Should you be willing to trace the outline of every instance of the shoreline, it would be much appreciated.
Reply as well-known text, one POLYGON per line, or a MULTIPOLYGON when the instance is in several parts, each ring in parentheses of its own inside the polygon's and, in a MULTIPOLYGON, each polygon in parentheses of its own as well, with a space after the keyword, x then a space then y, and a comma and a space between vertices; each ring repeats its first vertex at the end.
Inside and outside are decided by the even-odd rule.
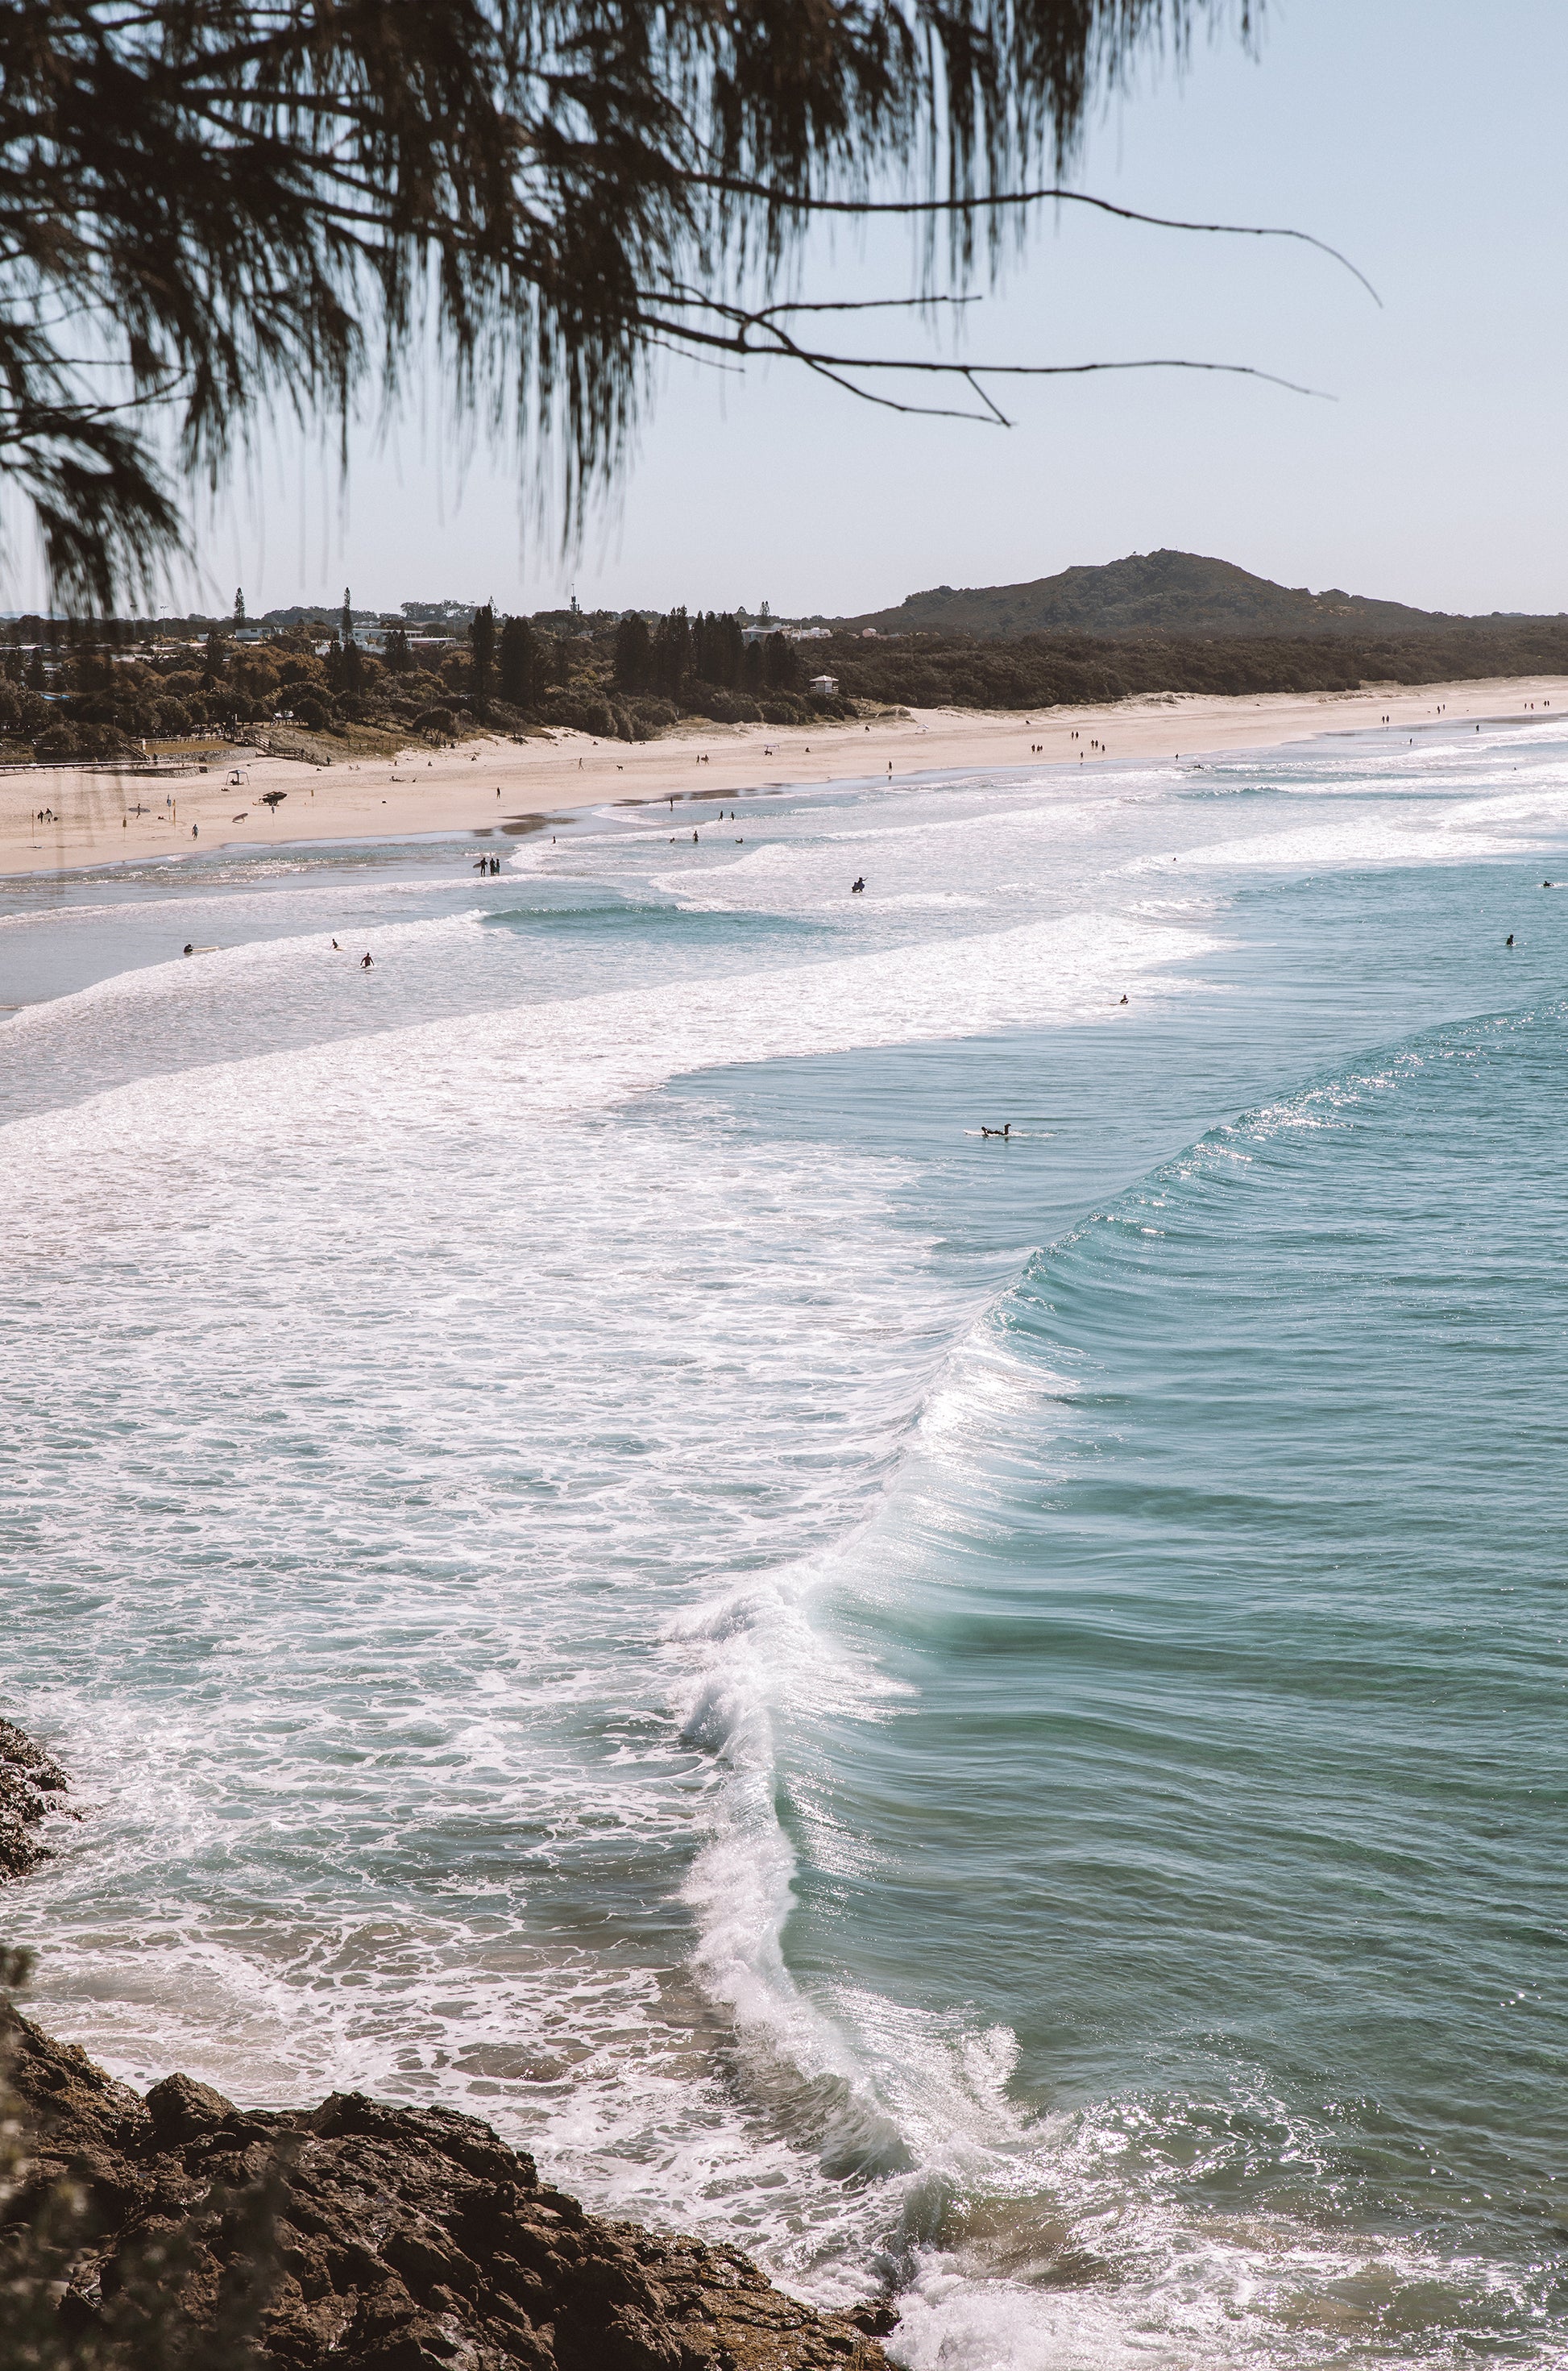
POLYGON ((521 743, 500 739, 314 767, 297 759, 252 756, 238 746, 175 776, 117 775, 102 769, 49 768, 0 779, 0 880, 111 868, 128 862, 343 842, 518 834, 548 819, 605 804, 709 799, 974 770, 1202 760, 1383 728, 1390 738, 1462 721, 1498 726, 1568 714, 1568 677, 1543 676, 1412 687, 1373 686, 1355 692, 1224 696, 1169 694, 1081 709, 1051 709, 1036 720, 1012 712, 915 709, 895 719, 798 727, 698 725, 646 744, 603 743, 573 731, 521 743), (258 804, 270 790, 284 794, 271 814, 258 804))
MULTIPOLYGON (((313 2109, 250 2110, 177 2071, 142 2094, 21 2013, 17 1996, 30 1971, 0 1954, 0 2180, 6 2184, 6 2297, 45 2342, 44 2362, 64 2361, 81 2341, 103 2342, 113 2364, 143 2359, 138 2337, 197 2342, 203 2360, 237 2332, 225 2311, 243 2293, 258 2371, 330 2360, 346 2371, 456 2362, 485 2371, 571 2371, 587 2362, 614 2371, 893 2371, 879 2341, 898 2315, 882 2296, 850 2308, 820 2310, 785 2292, 737 2249, 683 2235, 674 2205, 668 2228, 594 2214, 539 2177, 534 2157, 467 2112, 337 2091, 313 2109), (172 2261, 147 2254, 174 2239, 172 2261)), ((29 1833, 72 1810, 70 1777, 26 1729, 0 1718, 0 1884, 25 1878, 54 1854, 29 1833)))
POLYGON ((44 2342, 43 2362, 73 2360, 81 2342, 127 2366, 166 2345, 276 2371, 328 2362, 351 2371, 459 2363, 478 2371, 894 2371, 879 2339, 897 2327, 898 2309, 882 2297, 835 2311, 793 2297, 737 2249, 665 2228, 587 2211, 478 2117, 340 2090, 311 2109, 248 2110, 179 2071, 140 2093, 19 2011, 9 1985, 0 1993, 0 2169, 10 2179, 6 2226, 8 2301, 44 2342))

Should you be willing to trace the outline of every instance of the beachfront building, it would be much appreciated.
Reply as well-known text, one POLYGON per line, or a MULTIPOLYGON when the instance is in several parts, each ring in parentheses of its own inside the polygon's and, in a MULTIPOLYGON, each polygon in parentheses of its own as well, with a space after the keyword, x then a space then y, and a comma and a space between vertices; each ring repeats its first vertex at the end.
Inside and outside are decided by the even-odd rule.
POLYGON ((809 689, 813 694, 826 696, 837 695, 838 682, 836 677, 824 673, 811 679, 809 689))

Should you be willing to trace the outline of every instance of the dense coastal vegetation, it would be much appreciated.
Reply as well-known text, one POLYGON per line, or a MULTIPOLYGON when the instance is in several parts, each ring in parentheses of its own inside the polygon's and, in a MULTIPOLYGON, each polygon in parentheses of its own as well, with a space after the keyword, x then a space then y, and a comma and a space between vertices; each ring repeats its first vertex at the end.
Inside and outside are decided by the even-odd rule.
POLYGON ((333 624, 304 616, 248 625, 236 605, 236 618, 73 627, 34 617, 17 620, 0 652, 0 757, 50 762, 128 758, 150 746, 213 733, 247 743, 294 731, 320 736, 368 728, 405 740, 449 741, 470 733, 573 728, 605 738, 647 740, 685 717, 784 724, 852 713, 848 701, 810 693, 800 647, 781 632, 748 642, 740 619, 674 611, 661 620, 567 612, 501 618, 487 605, 427 632, 405 620, 369 620, 348 606, 333 624))
POLYGON ((1371 684, 1408 685, 1568 672, 1568 620, 1527 619, 1493 626, 1458 620, 1447 631, 1405 635, 1249 636, 1036 634, 990 642, 958 634, 921 633, 893 640, 839 636, 816 646, 848 698, 916 705, 1041 711, 1058 704, 1091 704, 1168 692, 1215 695, 1351 691, 1371 684))
POLYGON ((480 732, 523 734, 571 727, 602 739, 647 740, 683 723, 800 724, 902 706, 1033 711, 1151 696, 1296 694, 1568 672, 1568 617, 1452 618, 1343 594, 1294 591, 1195 555, 1159 552, 1020 585, 916 595, 880 623, 819 620, 804 629, 738 613, 549 610, 519 617, 455 602, 409 603, 396 619, 352 608, 278 610, 253 623, 237 595, 232 617, 72 625, 38 616, 12 621, 0 642, 0 758, 114 763, 202 734, 288 749, 305 734, 317 756, 375 735, 441 744, 480 732))

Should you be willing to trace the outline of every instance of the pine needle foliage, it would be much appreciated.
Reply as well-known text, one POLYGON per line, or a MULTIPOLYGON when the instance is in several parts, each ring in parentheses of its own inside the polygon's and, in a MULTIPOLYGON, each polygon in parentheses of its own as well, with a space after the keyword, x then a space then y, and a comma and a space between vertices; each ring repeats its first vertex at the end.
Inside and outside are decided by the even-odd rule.
POLYGON ((455 414, 488 434, 522 436, 530 485, 558 503, 568 534, 620 461, 657 353, 806 354, 775 302, 818 208, 911 207, 930 240, 944 224, 961 280, 1032 175, 1069 155, 1092 99, 1146 47, 1185 45, 1193 16, 1248 19, 1219 0, 0 0, 0 474, 35 520, 55 598, 98 615, 154 584, 186 542, 182 501, 190 483, 217 483, 269 415, 346 427, 367 390, 387 404, 433 348, 455 414))

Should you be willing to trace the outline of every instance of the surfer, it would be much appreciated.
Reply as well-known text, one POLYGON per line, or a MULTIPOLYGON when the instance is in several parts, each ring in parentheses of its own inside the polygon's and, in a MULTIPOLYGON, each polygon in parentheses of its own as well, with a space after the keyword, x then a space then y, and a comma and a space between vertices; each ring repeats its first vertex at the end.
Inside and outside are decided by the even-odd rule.
POLYGON ((1511 931, 1507 936, 1505 943, 1506 947, 1512 948, 1515 944, 1515 936, 1511 931))
POLYGON ((860 894, 864 892, 866 885, 863 876, 859 876, 851 884, 851 894, 860 894))
POLYGON ((375 967, 372 954, 367 951, 361 959, 360 968, 364 969, 375 967))
POLYGON ((999 1138, 1005 1140, 1010 1138, 1010 1121, 1000 1129, 982 1125, 981 1133, 984 1138, 999 1138))

